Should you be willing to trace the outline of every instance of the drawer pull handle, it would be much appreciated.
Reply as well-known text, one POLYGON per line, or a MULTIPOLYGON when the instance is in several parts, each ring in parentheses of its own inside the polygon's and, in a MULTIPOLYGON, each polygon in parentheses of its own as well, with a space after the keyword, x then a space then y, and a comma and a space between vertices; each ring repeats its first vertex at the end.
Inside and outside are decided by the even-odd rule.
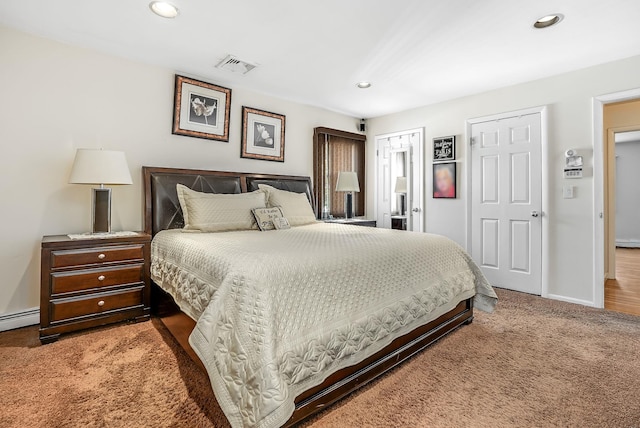
POLYGON ((99 281, 103 281, 105 280, 105 276, 104 275, 100 275, 98 278, 99 281))
POLYGON ((98 259, 102 260, 103 259, 106 257, 104 253, 102 253, 98 255, 98 259))
POLYGON ((97 304, 101 307, 104 306, 105 303, 104 300, 99 300, 97 304))

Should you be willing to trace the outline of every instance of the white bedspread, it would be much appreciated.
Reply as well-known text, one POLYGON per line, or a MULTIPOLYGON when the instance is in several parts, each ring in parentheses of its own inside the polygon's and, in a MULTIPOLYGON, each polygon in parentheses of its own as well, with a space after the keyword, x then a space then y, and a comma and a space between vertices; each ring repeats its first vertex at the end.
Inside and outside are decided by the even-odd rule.
POLYGON ((277 427, 286 422, 294 410, 294 399, 299 393, 323 382, 328 375, 340 369, 357 363, 378 351, 398 337, 454 308, 461 301, 475 295, 476 308, 492 311, 497 297, 475 264, 463 249, 449 239, 439 236, 347 225, 319 223, 290 229, 265 232, 247 231, 216 233, 186 233, 176 230, 159 232, 152 242, 152 280, 173 295, 180 307, 197 322, 189 341, 207 369, 217 400, 233 426, 277 427))

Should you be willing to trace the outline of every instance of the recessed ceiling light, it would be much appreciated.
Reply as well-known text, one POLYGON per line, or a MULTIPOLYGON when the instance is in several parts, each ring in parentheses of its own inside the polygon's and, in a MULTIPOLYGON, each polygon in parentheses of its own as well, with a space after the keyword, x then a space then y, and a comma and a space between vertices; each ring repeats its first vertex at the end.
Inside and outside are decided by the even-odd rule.
POLYGON ((150 9, 156 14, 162 17, 167 18, 174 18, 178 15, 179 11, 178 11, 177 7, 170 3, 162 1, 154 1, 149 4, 150 9))
POLYGON ((556 24, 563 20, 564 16, 561 14, 550 14, 540 18, 535 22, 533 26, 538 29, 547 28, 556 24))
POLYGON ((356 86, 361 89, 366 89, 371 87, 371 83, 366 81, 362 81, 358 83, 357 84, 356 86))

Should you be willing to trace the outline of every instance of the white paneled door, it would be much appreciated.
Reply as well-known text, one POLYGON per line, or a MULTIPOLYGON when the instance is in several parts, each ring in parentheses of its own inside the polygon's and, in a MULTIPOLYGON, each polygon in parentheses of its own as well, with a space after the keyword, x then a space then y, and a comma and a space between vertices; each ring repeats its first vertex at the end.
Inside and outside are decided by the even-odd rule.
POLYGON ((540 295, 542 290, 542 150, 541 113, 535 113, 514 117, 508 117, 471 124, 472 179, 472 256, 493 286, 540 295))

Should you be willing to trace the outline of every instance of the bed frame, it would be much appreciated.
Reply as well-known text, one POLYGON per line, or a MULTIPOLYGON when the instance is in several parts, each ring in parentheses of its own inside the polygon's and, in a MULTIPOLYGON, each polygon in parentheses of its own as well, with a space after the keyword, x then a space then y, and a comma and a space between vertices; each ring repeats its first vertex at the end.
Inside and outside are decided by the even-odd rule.
MULTIPOLYGON (((242 193, 257 190, 259 184, 266 184, 280 189, 306 194, 315 211, 316 207, 310 177, 242 173, 151 167, 143 167, 144 189, 144 232, 154 235, 161 230, 184 227, 184 222, 176 191, 176 184, 180 183, 194 190, 211 193, 242 193)), ((294 413, 285 425, 290 426, 323 409, 393 368, 463 324, 470 324, 473 319, 473 299, 461 301, 453 310, 397 339, 377 353, 358 364, 343 369, 330 376, 321 384, 302 393, 295 398, 296 407, 294 413)), ((158 317, 195 362, 204 370, 204 366, 188 343, 188 337, 195 326, 195 322, 179 310, 172 297, 152 283, 152 313, 158 317)))

